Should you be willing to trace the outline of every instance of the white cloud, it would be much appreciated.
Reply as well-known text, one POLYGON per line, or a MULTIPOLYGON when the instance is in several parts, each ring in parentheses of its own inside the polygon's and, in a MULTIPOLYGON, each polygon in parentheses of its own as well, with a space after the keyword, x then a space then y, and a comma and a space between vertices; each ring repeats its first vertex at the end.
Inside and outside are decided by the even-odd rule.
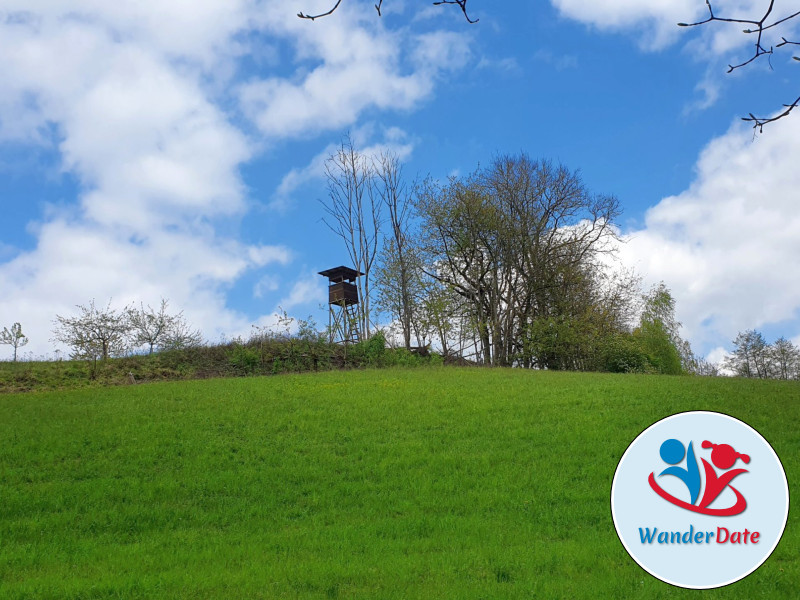
POLYGON ((694 112, 702 111, 714 105, 719 97, 722 85, 717 67, 720 66, 715 64, 714 68, 708 68, 703 79, 695 85, 695 90, 699 96, 688 103, 684 108, 683 115, 688 115, 694 112))
MULTIPOLYGON (((325 161, 337 151, 337 144, 328 144, 323 150, 313 157, 306 166, 291 169, 282 179, 278 186, 269 207, 282 211, 288 209, 292 203, 292 196, 297 190, 310 183, 323 179, 325 175, 325 161)), ((409 136, 401 129, 394 127, 384 129, 379 140, 374 139, 376 135, 375 128, 370 123, 352 132, 351 137, 359 152, 368 157, 377 157, 383 152, 392 152, 402 161, 406 161, 410 156, 413 150, 413 142, 409 140, 409 136)))
MULTIPOLYGON (((755 27, 747 24, 718 22, 701 26, 704 34, 691 42, 689 47, 691 51, 714 56, 723 56, 727 58, 725 64, 737 64, 751 57, 755 49, 755 36, 742 33, 744 29, 755 27)), ((734 18, 752 20, 758 20, 763 17, 769 4, 760 0, 718 0, 713 3, 715 16, 723 18, 734 18)), ((765 30, 762 35, 762 47, 769 48, 781 41, 781 36, 785 35, 792 39, 799 28, 796 20, 791 20, 779 26, 765 30)), ((784 3, 778 3, 768 22, 775 21, 790 14, 789 6, 785 13, 781 13, 784 3)), ((702 18, 708 17, 708 8, 702 6, 702 18)))
POLYGON ((276 246, 251 246, 247 248, 249 260, 255 265, 262 266, 275 262, 285 265, 292 261, 292 255, 291 251, 284 247, 276 246))
POLYGON ((289 294, 281 299, 278 304, 278 308, 288 311, 301 306, 316 308, 316 305, 325 302, 327 297, 327 290, 322 277, 315 273, 309 273, 296 281, 293 286, 289 294))
POLYGON ((442 10, 440 6, 436 6, 432 5, 425 6, 415 11, 411 21, 416 22, 425 21, 442 18, 442 10))
MULTIPOLYGON (((550 0, 563 16, 608 31, 628 31, 635 34, 643 48, 653 50, 660 49, 676 41, 681 35, 696 33, 701 35, 690 42, 691 51, 701 56, 714 57, 730 54, 734 49, 744 47, 752 48, 754 40, 742 33, 744 26, 738 23, 713 23, 695 28, 678 28, 678 22, 688 23, 700 21, 708 17, 709 13, 705 3, 694 0, 651 0, 644 2, 640 0, 550 0)), ((757 20, 763 16, 768 4, 760 0, 717 0, 712 3, 715 15, 719 17, 757 20)), ((766 49, 781 37, 775 29, 765 33, 763 43, 766 49)), ((784 34, 796 30, 797 24, 791 21, 784 30, 784 34)))
MULTIPOLYGON (((153 35, 136 36, 136 19, 131 17, 133 31, 128 31, 124 41, 116 40, 113 29, 121 18, 118 14, 110 23, 102 21, 106 14, 89 1, 62 12, 50 6, 29 23, 5 25, 0 38, 0 53, 5 57, 0 69, 0 96, 11 100, 0 108, 0 122, 13 124, 17 115, 15 108, 25 104, 24 121, 29 141, 47 141, 59 147, 63 170, 76 174, 83 185, 82 204, 84 218, 110 225, 122 225, 139 234, 164 223, 179 224, 189 211, 195 218, 238 213, 244 208, 237 166, 251 155, 247 141, 205 95, 196 72, 184 72, 148 45, 153 35)), ((18 139, 24 134, 13 125, 9 133, 18 139)), ((198 47, 201 59, 207 49, 198 47)))
POLYGON ((271 275, 263 275, 254 286, 253 291, 253 297, 259 299, 264 298, 267 293, 278 290, 280 286, 278 279, 271 275))
MULTIPOLYGON (((248 194, 239 169, 266 144, 252 142, 237 121, 232 99, 240 59, 252 43, 265 58, 253 61, 261 69, 274 69, 278 54, 271 42, 292 41, 297 74, 284 77, 272 72, 242 87, 241 95, 269 142, 288 136, 312 135, 325 128, 350 126, 367 108, 408 109, 430 95, 441 68, 429 53, 451 43, 450 60, 458 67, 466 52, 458 50, 459 37, 445 33, 417 37, 409 30, 391 33, 372 14, 368 23, 344 11, 321 26, 296 19, 296 10, 277 0, 145 0, 120 4, 97 0, 54 1, 3 0, 0 35, 0 143, 40 144, 58 152, 61 171, 76 177, 79 195, 36 216, 28 228, 38 241, 31 251, 0 247, 0 322, 22 321, 35 355, 51 351, 50 323, 56 314, 68 314, 75 304, 112 299, 117 307, 136 300, 156 304, 163 295, 209 338, 247 334, 249 319, 229 306, 228 291, 245 272, 272 264, 286 264, 294 257, 290 249, 267 244, 249 245, 218 233, 248 211, 248 194)), ((301 280, 284 301, 298 307, 313 289, 301 280)), ((269 292, 270 284, 262 280, 261 293, 269 292)), ((275 317, 270 315, 255 319, 264 323, 275 317)))
POLYGON ((144 2, 123 6, 88 0, 69 4, 46 2, 31 8, 29 3, 6 2, 6 11, 27 10, 26 17, 7 19, 0 27, 0 119, 3 138, 54 146, 60 153, 62 170, 76 175, 82 189, 76 203, 47 212, 28 228, 39 239, 36 248, 0 264, 0 316, 25 322, 34 354, 48 352, 51 321, 57 314, 69 314, 75 304, 112 297, 118 306, 137 300, 153 303, 166 296, 209 335, 224 328, 240 328, 242 317, 226 309, 223 289, 248 269, 284 259, 285 250, 268 246, 250 247, 216 236, 210 220, 219 216, 240 214, 246 208, 238 166, 252 154, 245 136, 231 125, 203 84, 204 77, 231 57, 220 49, 237 29, 245 25, 244 3, 170 3, 144 2))
POLYGON ((285 5, 272 5, 271 23, 280 25, 270 30, 277 35, 290 38, 296 50, 296 59, 301 69, 294 78, 262 77, 241 85, 238 92, 244 111, 262 133, 271 137, 305 136, 323 131, 340 130, 351 124, 368 108, 387 110, 408 110, 430 95, 437 78, 444 70, 462 68, 470 54, 466 35, 443 31, 415 34, 407 29, 391 32, 384 30, 380 20, 344 5, 337 12, 337 17, 347 13, 348 18, 325 20, 325 27, 286 15, 285 5), (400 58, 411 53, 413 69, 409 69, 400 58))
MULTIPOLYGON (((626 263, 645 275, 647 284, 664 280, 677 298, 678 318, 684 322, 684 332, 700 352, 709 352, 717 358, 740 330, 769 326, 790 328, 786 336, 797 335, 800 327, 800 282, 788 266, 800 263, 800 224, 796 192, 800 187, 800 171, 795 164, 800 148, 800 119, 793 115, 768 127, 764 134, 753 139, 753 130, 737 122, 726 134, 711 141, 698 159, 696 179, 687 191, 665 199, 647 212, 645 228, 630 233, 621 251, 626 263)), ((709 108, 719 96, 727 64, 741 62, 752 56, 754 39, 742 33, 742 24, 713 23, 696 28, 678 28, 677 23, 704 19, 709 13, 704 3, 691 0, 599 0, 551 0, 561 15, 606 31, 633 33, 644 49, 659 49, 677 40, 681 33, 687 34, 686 51, 707 63, 706 75, 696 88, 700 96, 686 107, 685 113, 709 108)), ((766 3, 755 0, 719 0, 713 4, 717 17, 760 18, 766 9, 766 3)), ((787 24, 787 30, 774 29, 765 34, 764 47, 774 44, 774 36, 789 35, 800 27, 796 20, 787 24)))
POLYGON ((576 55, 570 54, 554 55, 550 50, 543 50, 539 49, 533 56, 534 60, 551 65, 558 71, 577 68, 578 64, 578 59, 576 55))
MULTIPOLYGON (((645 275, 648 282, 664 280, 677 299, 678 316, 689 339, 700 348, 706 350, 731 341, 738 331, 779 324, 796 329, 800 310, 800 282, 795 269, 800 262, 800 213, 797 209, 797 192, 800 188, 800 171, 796 165, 800 147, 800 118, 793 115, 769 126, 763 134, 754 138, 752 129, 737 123, 724 135, 712 140, 698 158, 696 179, 684 193, 664 199, 648 211, 644 228, 630 233, 622 251, 625 261, 645 275)), ((798 330, 785 331, 787 337, 798 335, 798 330)))
POLYGON ((479 61, 475 67, 479 69, 485 69, 498 72, 518 74, 521 72, 521 68, 516 58, 514 57, 508 57, 495 59, 483 56, 479 61))
POLYGON ((469 37, 463 33, 438 31, 410 36, 414 48, 412 56, 424 77, 432 78, 442 70, 459 70, 467 64, 471 57, 471 51, 469 45, 469 37))
POLYGON ((639 0, 550 0, 563 16, 601 29, 614 31, 630 29, 637 30, 641 46, 652 49, 660 48, 674 41, 680 33, 677 23, 691 20, 701 15, 705 7, 694 0, 650 0, 646 2, 639 0))
POLYGON ((0 266, 0 281, 3 289, 11 291, 0 299, 0 315, 2 319, 22 322, 31 341, 30 349, 37 353, 48 352, 52 346, 49 342, 52 321, 56 314, 67 315, 72 313, 76 304, 84 304, 93 299, 104 304, 111 297, 115 307, 141 301, 155 305, 162 296, 168 297, 176 310, 183 308, 188 319, 212 339, 224 333, 232 335, 247 328, 247 318, 226 308, 224 286, 232 283, 248 269, 283 261, 287 250, 277 247, 247 248, 235 242, 189 233, 158 231, 141 241, 131 241, 118 231, 94 225, 69 223, 63 220, 54 220, 40 227, 38 247, 0 266))
POLYGON ((706 360, 713 365, 717 365, 723 375, 733 375, 733 371, 722 368, 722 366, 727 358, 732 354, 721 346, 718 346, 711 350, 706 356, 706 360))
POLYGON ((58 0, 39 0, 33 3, 28 0, 3 0, 3 12, 11 17, 13 21, 30 23, 44 32, 53 20, 63 24, 70 23, 81 24, 105 30, 113 37, 123 43, 133 42, 152 48, 169 57, 188 57, 196 61, 214 65, 219 59, 219 54, 238 49, 229 42, 231 33, 241 29, 258 14, 258 2, 254 0, 228 0, 224 2, 213 0, 173 0, 162 2, 144 0, 139 2, 111 3, 100 0, 72 0, 67 4, 58 0))

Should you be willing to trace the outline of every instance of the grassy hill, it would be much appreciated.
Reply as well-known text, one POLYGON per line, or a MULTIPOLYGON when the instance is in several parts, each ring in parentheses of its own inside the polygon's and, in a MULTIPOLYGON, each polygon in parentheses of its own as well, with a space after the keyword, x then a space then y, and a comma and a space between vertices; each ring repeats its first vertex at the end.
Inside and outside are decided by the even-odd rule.
POLYGON ((630 441, 654 420, 682 410, 717 410, 745 420, 763 434, 781 456, 794 494, 800 473, 800 386, 796 383, 681 377, 589 374, 477 369, 431 368, 316 373, 262 378, 220 379, 66 391, 0 395, 0 599, 157 598, 511 598, 795 598, 800 580, 800 531, 794 510, 781 543, 765 565, 744 580, 722 589, 699 592, 674 588, 647 575, 628 557, 614 533, 609 506, 610 485, 616 464, 630 441))

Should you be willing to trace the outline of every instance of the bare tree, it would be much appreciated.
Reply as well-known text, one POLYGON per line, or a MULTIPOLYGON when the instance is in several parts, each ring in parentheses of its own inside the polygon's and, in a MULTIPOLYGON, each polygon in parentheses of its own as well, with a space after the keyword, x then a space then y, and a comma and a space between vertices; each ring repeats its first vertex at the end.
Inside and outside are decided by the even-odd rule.
POLYGON ((784 337, 780 337, 769 347, 769 357, 771 362, 773 375, 779 379, 797 379, 800 375, 800 349, 784 337))
POLYGON ((693 366, 692 373, 701 376, 716 377, 720 375, 719 369, 717 365, 708 361, 701 357, 702 358, 697 358, 693 366))
MULTIPOLYGON (((704 25, 713 22, 727 23, 746 26, 742 33, 755 38, 753 55, 737 64, 729 64, 728 73, 744 67, 765 56, 769 59, 779 49, 800 45, 800 41, 791 41, 781 35, 781 41, 773 47, 765 42, 765 31, 786 27, 788 23, 800 15, 800 11, 775 16, 773 12, 775 0, 771 0, 764 13, 760 18, 740 18, 722 17, 715 14, 710 0, 705 0, 709 13, 708 18, 692 23, 677 23, 682 27, 691 27, 704 25)), ((793 102, 783 105, 784 111, 773 117, 757 117, 752 112, 742 120, 753 123, 753 128, 762 133, 764 124, 765 125, 787 116, 800 104, 800 95, 793 102)), ((794 60, 800 61, 800 57, 794 56, 794 60)))
POLYGON ((167 313, 168 301, 162 298, 158 312, 149 306, 145 307, 141 302, 139 308, 130 307, 126 309, 132 337, 132 343, 136 346, 148 346, 149 354, 153 354, 155 348, 164 338, 172 325, 173 317, 167 313))
POLYGON ((175 316, 172 325, 168 329, 166 334, 159 344, 160 350, 176 350, 201 346, 203 343, 203 336, 201 330, 192 328, 179 313, 175 316))
POLYGON ((322 220, 333 232, 343 240, 354 269, 365 274, 357 280, 359 297, 358 312, 359 328, 364 336, 369 337, 371 326, 371 275, 378 251, 379 235, 381 220, 381 201, 376 198, 374 182, 375 173, 370 161, 355 148, 352 140, 348 134, 339 148, 325 163, 325 173, 328 184, 328 203, 323 202, 327 216, 322 220))
POLYGON ((2 332, 0 332, 0 344, 7 345, 11 345, 13 348, 13 362, 17 362, 17 358, 18 348, 25 346, 30 340, 23 334, 20 322, 16 322, 9 328, 3 328, 2 332))
POLYGON ((723 366, 738 376, 756 378, 795 379, 800 378, 800 349, 784 337, 780 337, 772 344, 767 344, 762 334, 754 329, 739 333, 733 342, 735 350, 723 361, 723 366))
POLYGON ((112 309, 110 301, 105 309, 98 309, 93 299, 88 306, 77 305, 79 315, 75 317, 56 316, 53 341, 61 342, 73 348, 73 357, 94 360, 98 358, 105 360, 110 356, 118 356, 124 354, 127 348, 127 340, 130 329, 126 313, 112 309))
POLYGON ((734 350, 723 362, 724 367, 732 371, 735 375, 750 378, 769 378, 769 347, 761 333, 754 330, 748 330, 739 333, 733 342, 734 350))
POLYGON ((418 258, 412 243, 409 230, 412 205, 410 192, 403 178, 402 166, 397 155, 390 152, 384 152, 373 161, 376 191, 388 213, 388 223, 390 230, 384 238, 379 271, 379 299, 380 305, 398 319, 406 349, 411 349, 412 322, 415 305, 414 301, 415 291, 419 286, 419 271, 418 258))
MULTIPOLYGON (((476 23, 480 19, 471 19, 467 11, 467 4, 468 0, 437 0, 432 2, 433 5, 454 5, 460 8, 464 16, 469 23, 476 23)), ((342 0, 336 0, 329 10, 318 14, 306 14, 300 11, 297 16, 303 19, 307 19, 313 21, 319 18, 328 16, 334 13, 342 4, 342 0)), ((383 0, 378 0, 374 7, 380 17, 381 15, 383 0)))
POLYGON ((148 353, 152 355, 155 349, 169 349, 199 345, 202 341, 202 334, 198 331, 191 328, 185 321, 182 311, 176 314, 169 314, 168 309, 168 301, 162 298, 158 311, 140 303, 139 309, 129 306, 126 310, 132 338, 133 346, 147 346, 148 353))

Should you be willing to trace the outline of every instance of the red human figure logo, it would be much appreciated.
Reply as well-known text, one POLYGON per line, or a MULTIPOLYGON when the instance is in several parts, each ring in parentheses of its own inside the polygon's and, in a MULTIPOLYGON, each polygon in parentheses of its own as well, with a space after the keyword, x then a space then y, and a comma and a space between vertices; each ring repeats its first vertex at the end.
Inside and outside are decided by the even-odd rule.
MULTIPOLYGON (((725 472, 718 476, 716 471, 705 459, 701 459, 704 467, 706 478, 705 491, 699 506, 704 509, 713 502, 725 488, 729 487, 735 493, 737 501, 728 514, 738 514, 746 509, 746 500, 738 490, 729 484, 738 475, 749 471, 740 468, 725 472)), ((713 448, 711 455, 712 463, 718 468, 723 470, 731 468, 739 458, 746 464, 750 464, 750 457, 746 454, 738 453, 729 444, 715 444, 706 440, 701 443, 704 449, 713 448)))

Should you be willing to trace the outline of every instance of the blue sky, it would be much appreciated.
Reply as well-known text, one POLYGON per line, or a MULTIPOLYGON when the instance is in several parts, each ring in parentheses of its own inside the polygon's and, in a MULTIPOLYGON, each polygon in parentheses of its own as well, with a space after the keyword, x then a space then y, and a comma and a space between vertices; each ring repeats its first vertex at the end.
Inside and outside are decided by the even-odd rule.
MULTIPOLYGON (((476 25, 467 25, 458 9, 419 1, 386 0, 381 19, 368 2, 346 0, 335 15, 309 23, 294 15, 327 7, 325 0, 150 0, 127 4, 80 0, 69 3, 0 0, 0 297, 0 327, 19 320, 32 341, 26 349, 37 356, 52 353, 51 320, 93 299, 118 305, 166 297, 212 340, 248 333, 252 324, 270 324, 279 305, 293 315, 325 321, 323 281, 315 272, 347 261, 342 247, 322 223, 323 160, 348 131, 363 149, 392 148, 404 157, 407 176, 466 174, 498 153, 525 152, 579 169, 591 191, 617 195, 623 208, 620 264, 636 268, 648 285, 663 280, 674 293, 685 334, 698 352, 717 360, 739 330, 756 327, 769 337, 800 338, 799 214, 800 117, 783 118, 756 136, 739 118, 750 111, 766 115, 797 96, 797 65, 787 53, 726 76, 727 63, 748 58, 752 50, 740 27, 709 26, 688 31, 675 25, 705 15, 703 0, 555 0, 540 2, 470 0, 476 25)), ((760 13, 765 1, 718 2, 719 12, 760 13)))

